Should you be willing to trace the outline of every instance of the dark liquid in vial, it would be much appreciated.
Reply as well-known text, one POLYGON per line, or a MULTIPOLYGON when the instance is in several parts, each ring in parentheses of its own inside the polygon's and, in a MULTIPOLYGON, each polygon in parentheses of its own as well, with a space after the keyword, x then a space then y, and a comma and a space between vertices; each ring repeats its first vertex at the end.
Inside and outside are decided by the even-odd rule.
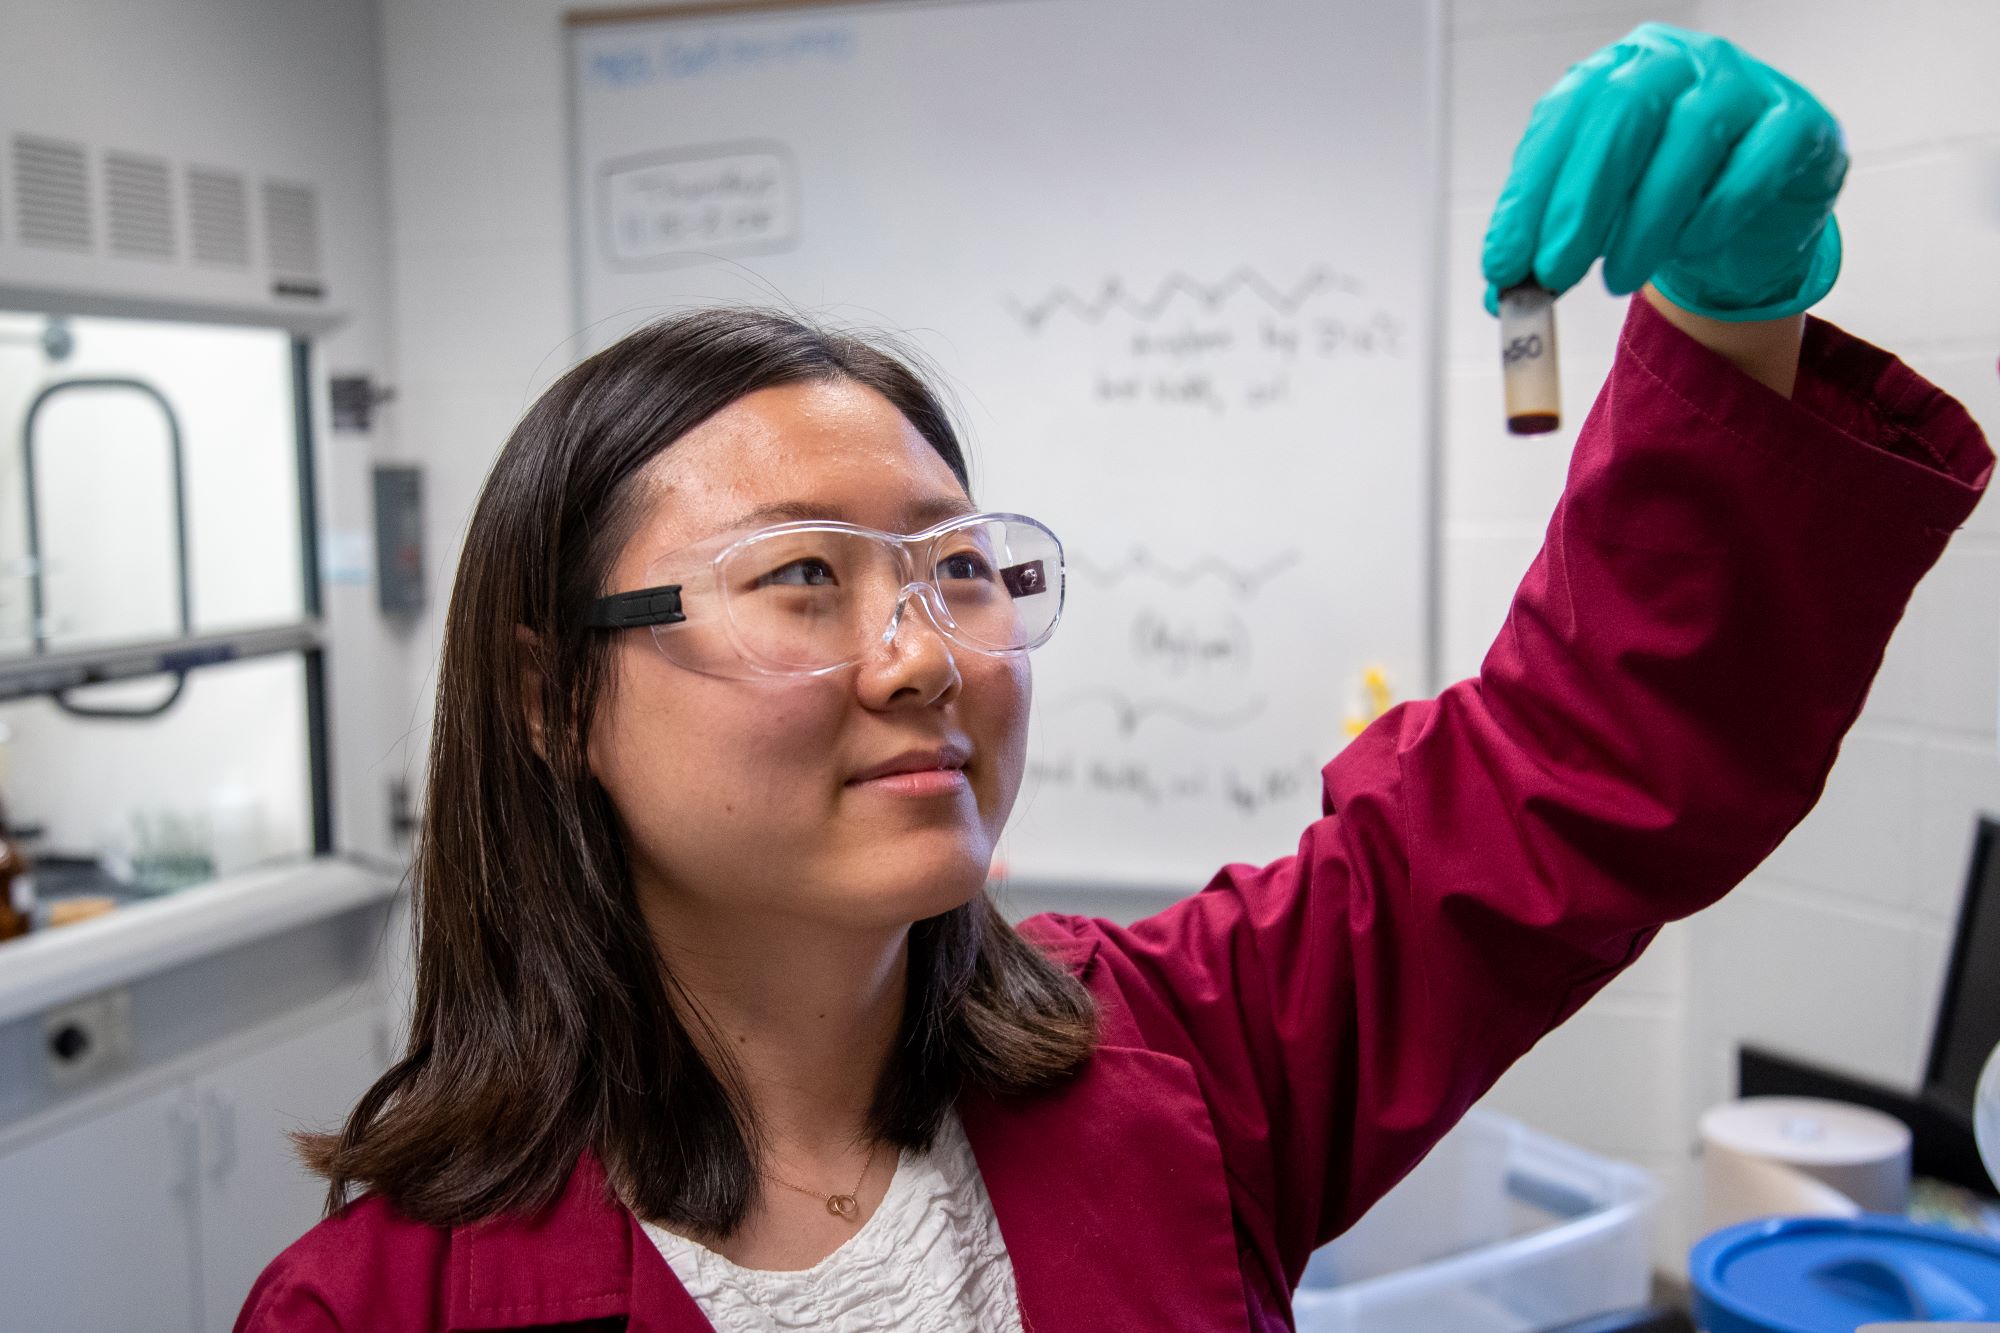
POLYGON ((1508 417, 1509 432, 1515 434, 1536 434, 1554 431, 1558 427, 1559 417, 1553 413, 1527 413, 1508 417))

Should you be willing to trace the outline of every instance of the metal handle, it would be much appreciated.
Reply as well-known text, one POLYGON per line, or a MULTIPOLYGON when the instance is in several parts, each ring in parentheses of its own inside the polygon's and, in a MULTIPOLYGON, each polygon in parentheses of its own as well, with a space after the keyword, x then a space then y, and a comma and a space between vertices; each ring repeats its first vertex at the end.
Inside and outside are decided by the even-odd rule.
POLYGON ((191 1213, 196 1206, 199 1180, 200 1136, 199 1115, 190 1093, 176 1099, 169 1112, 169 1129, 175 1144, 178 1167, 170 1185, 171 1192, 191 1213))
MULTIPOLYGON (((132 377, 78 377, 54 382, 43 388, 30 404, 22 425, 22 443, 31 608, 30 629, 34 654, 46 653, 44 567, 41 557, 35 462, 37 418, 49 402, 60 394, 77 390, 117 388, 137 391, 153 399, 167 419, 172 471, 180 629, 184 636, 192 633, 184 456, 180 423, 170 403, 156 387, 132 377)), ((50 696, 62 709, 76 716, 105 719, 136 720, 158 716, 178 701, 186 682, 185 672, 176 672, 174 688, 166 697, 153 704, 122 707, 83 704, 72 701, 67 690, 53 691, 50 696)))

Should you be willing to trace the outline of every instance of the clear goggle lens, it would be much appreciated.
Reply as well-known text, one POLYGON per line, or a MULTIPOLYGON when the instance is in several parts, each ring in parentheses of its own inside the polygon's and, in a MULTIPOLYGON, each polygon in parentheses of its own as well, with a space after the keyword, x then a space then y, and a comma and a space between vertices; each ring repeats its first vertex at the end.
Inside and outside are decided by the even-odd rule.
POLYGON ((652 627, 657 645, 669 659, 696 670, 722 675, 819 673, 852 663, 893 637, 908 598, 923 599, 939 632, 958 646, 997 656, 1027 652, 1047 639, 1060 616, 1063 598, 1062 547, 1047 527, 1018 515, 984 515, 910 537, 894 537, 839 525, 788 524, 742 539, 715 557, 711 578, 676 568, 670 555, 648 577, 655 582, 680 584, 683 622, 652 627))

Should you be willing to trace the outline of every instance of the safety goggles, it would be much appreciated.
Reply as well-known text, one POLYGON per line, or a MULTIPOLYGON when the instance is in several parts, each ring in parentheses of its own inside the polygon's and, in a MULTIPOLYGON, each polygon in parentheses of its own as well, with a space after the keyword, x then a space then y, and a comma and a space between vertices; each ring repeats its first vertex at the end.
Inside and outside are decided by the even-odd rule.
POLYGON ((1062 547, 1049 528, 1020 514, 982 512, 956 517, 915 534, 894 534, 843 522, 791 521, 741 536, 727 534, 662 555, 647 568, 640 588, 597 598, 588 623, 601 628, 647 627, 664 657, 690 670, 721 677, 814 676, 838 670, 891 643, 912 600, 922 602, 938 632, 953 645, 991 656, 1021 655, 1047 641, 1060 616, 1064 595, 1062 547))

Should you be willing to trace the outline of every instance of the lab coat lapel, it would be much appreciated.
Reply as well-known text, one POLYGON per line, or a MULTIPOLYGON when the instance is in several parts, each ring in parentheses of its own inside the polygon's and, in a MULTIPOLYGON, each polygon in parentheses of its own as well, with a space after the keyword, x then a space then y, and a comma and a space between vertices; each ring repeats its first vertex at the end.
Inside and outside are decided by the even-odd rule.
POLYGON ((511 1215, 453 1229, 447 1288, 447 1328, 454 1331, 622 1325, 632 1333, 714 1333, 713 1326, 679 1281, 638 1220, 610 1194, 602 1167, 592 1153, 584 1152, 554 1207, 534 1217, 511 1215))
MULTIPOLYGON (((628 1312, 634 1278, 646 1267, 632 1242, 645 1239, 628 1212, 611 1197, 602 1168, 590 1152, 581 1154, 560 1196, 550 1206, 533 1215, 509 1214, 452 1229, 446 1292, 446 1327, 451 1330, 493 1330, 621 1318, 628 1312)), ((689 1311, 699 1311, 683 1293, 689 1311)))
POLYGON ((1078 1076, 1057 1090, 1002 1101, 971 1090, 959 1098, 960 1118, 979 1164, 1013 1268, 1027 1333, 1094 1333, 1106 1329, 1199 1330, 1203 1333, 1250 1328, 1220 1147, 1189 1063, 1145 1048, 1101 1045, 1078 1076))

